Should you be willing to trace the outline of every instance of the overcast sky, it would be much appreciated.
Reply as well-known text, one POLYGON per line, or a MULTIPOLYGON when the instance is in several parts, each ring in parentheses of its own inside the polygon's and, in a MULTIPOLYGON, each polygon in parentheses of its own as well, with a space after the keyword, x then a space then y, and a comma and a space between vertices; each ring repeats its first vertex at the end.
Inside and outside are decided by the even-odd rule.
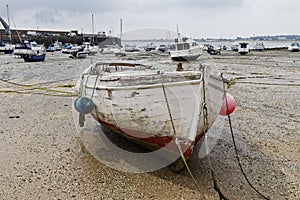
POLYGON ((0 0, 2 6, 0 6, 0 14, 6 21, 7 17, 6 6, 8 4, 11 18, 10 23, 12 29, 64 30, 78 30, 79 32, 92 33, 92 13, 94 16, 94 26, 95 32, 102 31, 108 32, 110 29, 114 35, 120 34, 120 20, 122 17, 123 23, 123 32, 133 31, 139 29, 155 28, 167 30, 176 30, 177 23, 181 33, 196 38, 224 38, 249 37, 255 35, 300 34, 300 0, 105 0, 49 0, 45 1, 39 0, 0 0))

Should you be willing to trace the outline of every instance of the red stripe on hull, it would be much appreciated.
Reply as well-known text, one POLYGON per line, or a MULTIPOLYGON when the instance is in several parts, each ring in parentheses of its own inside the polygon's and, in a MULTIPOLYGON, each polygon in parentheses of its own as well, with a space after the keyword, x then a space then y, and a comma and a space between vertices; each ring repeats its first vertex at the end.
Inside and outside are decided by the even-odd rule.
MULTIPOLYGON (((161 148, 165 148, 165 149, 178 154, 180 155, 179 149, 175 142, 175 137, 171 136, 153 136, 152 134, 148 133, 143 133, 132 130, 121 128, 98 119, 99 123, 100 123, 107 128, 112 131, 123 136, 124 136, 130 140, 148 149, 152 150, 156 150, 161 148)), ((193 151, 193 148, 196 143, 204 136, 204 133, 202 133, 197 135, 194 141, 188 140, 183 140, 185 141, 180 143, 183 154, 186 160, 190 157, 193 151)))

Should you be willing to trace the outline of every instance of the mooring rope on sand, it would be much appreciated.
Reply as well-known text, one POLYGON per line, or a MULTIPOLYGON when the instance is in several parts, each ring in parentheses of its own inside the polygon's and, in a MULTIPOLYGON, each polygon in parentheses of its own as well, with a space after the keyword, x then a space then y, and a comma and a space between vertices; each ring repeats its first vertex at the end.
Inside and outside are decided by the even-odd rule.
MULTIPOLYGON (((204 194, 196 180, 196 179, 191 171, 191 170, 185 158, 179 141, 177 135, 170 107, 169 103, 165 89, 164 84, 164 78, 162 74, 161 73, 162 81, 162 86, 163 92, 167 107, 171 123, 174 135, 175 135, 175 142, 179 150, 180 154, 180 156, 188 172, 194 183, 194 184, 204 200, 208 200, 207 199, 204 194)), ((207 128, 208 130, 208 121, 207 116, 208 116, 205 97, 205 86, 204 77, 202 80, 203 86, 204 92, 203 90, 203 95, 204 101, 202 105, 203 115, 204 119, 204 129, 207 128)), ((214 189, 217 191, 220 198, 220 200, 229 200, 228 198, 224 196, 219 187, 217 183, 217 181, 215 177, 214 172, 212 169, 211 161, 209 160, 212 176, 213 181, 214 185, 214 189)), ((204 73, 201 75, 204 76, 204 73)))
POLYGON ((182 151, 180 143, 178 139, 175 127, 173 120, 169 103, 165 89, 164 84, 164 78, 162 74, 161 73, 162 81, 162 86, 163 92, 167 107, 171 123, 174 135, 175 135, 175 142, 179 150, 181 158, 187 170, 195 185, 197 189, 202 196, 204 200, 208 200, 207 199, 201 189, 195 178, 192 173, 186 161, 182 151))
MULTIPOLYGON (((227 114, 228 118, 230 130, 233 143, 236 156, 237 161, 240 169, 245 179, 251 188, 258 194, 263 198, 267 200, 271 200, 266 196, 264 195, 260 192, 252 185, 245 172, 241 164, 240 158, 238 152, 236 143, 235 138, 233 132, 232 124, 231 121, 230 114, 227 114)), ((220 75, 222 79, 223 83, 224 98, 225 98, 227 112, 228 110, 228 102, 226 96, 225 82, 224 79, 222 72, 221 75, 220 75)))
MULTIPOLYGON (((175 142, 179 150, 181 158, 186 168, 196 187, 203 199, 207 199, 201 189, 190 169, 184 156, 176 131, 169 103, 164 85, 164 78, 162 74, 161 73, 162 81, 162 86, 163 92, 167 107, 172 127, 174 135, 175 135, 175 142)), ((245 179, 251 188, 259 195, 264 199, 269 200, 271 200, 266 196, 264 195, 260 192, 252 185, 247 176, 241 164, 233 132, 232 124, 231 123, 230 114, 228 114, 229 125, 232 138, 237 161, 240 169, 245 179)), ((221 191, 218 185, 217 180, 215 176, 214 170, 212 169, 212 165, 210 159, 209 160, 214 188, 217 193, 218 191, 218 193, 220 200, 229 200, 221 191)), ((205 96, 205 83, 203 78, 203 95, 204 101, 202 107, 203 111, 204 123, 204 128, 208 128, 208 118, 207 120, 208 115, 207 110, 205 96)), ((221 76, 223 83, 224 96, 226 104, 226 108, 228 111, 228 102, 226 97, 225 82, 223 75, 222 73, 221 76)))
POLYGON ((72 78, 68 78, 59 80, 44 82, 36 83, 32 84, 28 84, 16 83, 11 81, 7 79, 4 79, 0 78, 0 81, 4 82, 8 84, 19 86, 24 87, 32 87, 38 85, 42 85, 56 83, 65 81, 72 80, 76 78, 79 78, 77 77, 70 77, 72 78))
MULTIPOLYGON (((202 104, 203 114, 204 130, 208 131, 209 127, 208 126, 208 112, 207 108, 206 99, 205 83, 205 79, 203 78, 202 85, 203 83, 203 106, 202 104)), ((218 185, 217 180, 215 177, 215 173, 212 166, 211 160, 209 156, 207 156, 210 170, 211 170, 211 173, 213 181, 214 188, 217 193, 218 193, 220 200, 229 200, 221 191, 218 185)), ((203 75, 204 77, 205 72, 205 68, 203 68, 203 75)), ((205 149, 207 150, 208 148, 206 145, 205 149)), ((205 142, 206 144, 206 141, 205 142)))

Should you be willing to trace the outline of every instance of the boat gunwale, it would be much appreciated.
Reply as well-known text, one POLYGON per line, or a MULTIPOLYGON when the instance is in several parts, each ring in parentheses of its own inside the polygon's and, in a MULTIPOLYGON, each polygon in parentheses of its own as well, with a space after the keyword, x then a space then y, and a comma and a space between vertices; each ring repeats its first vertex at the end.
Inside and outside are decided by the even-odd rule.
POLYGON ((143 64, 138 63, 122 62, 101 62, 93 64, 94 67, 96 67, 100 65, 101 67, 101 65, 114 66, 133 66, 131 67, 140 66, 146 66, 143 64))
MULTIPOLYGON (((101 77, 105 77, 105 75, 99 72, 105 72, 96 68, 107 65, 105 66, 146 66, 146 65, 138 63, 116 62, 110 62, 112 63, 104 62, 93 63, 89 68, 85 69, 88 70, 87 72, 82 74, 82 79, 84 75, 87 76, 84 86, 86 89, 107 90, 133 90, 144 89, 159 88, 164 85, 169 87, 185 85, 194 85, 199 84, 204 80, 203 74, 199 71, 190 70, 184 71, 167 71, 160 73, 160 69, 155 73, 144 74, 145 76, 149 75, 153 76, 154 75, 161 75, 162 77, 161 83, 149 84, 134 85, 114 86, 95 86, 89 86, 87 83, 89 77, 93 76, 99 78, 100 82, 102 81, 106 82, 117 81, 123 78, 127 78, 124 76, 116 76, 121 74, 119 73, 112 73, 107 77, 111 76, 115 79, 101 79, 101 77), (171 82, 164 82, 163 77, 168 78, 168 76, 162 76, 167 74, 183 75, 183 79, 185 76, 189 76, 196 75, 201 77, 195 80, 191 80, 187 79, 183 81, 171 82), (192 74, 192 73, 200 72, 197 74, 192 74), (95 73, 95 69, 96 71, 98 73, 95 73)), ((222 81, 221 77, 214 74, 210 74, 209 77, 219 81, 222 81)), ((215 87, 213 88, 224 90, 215 84, 209 82, 209 85, 215 87)))
MULTIPOLYGON (((148 89, 157 88, 161 88, 162 86, 163 85, 167 87, 181 86, 184 85, 195 85, 200 84, 203 79, 203 76, 200 77, 202 78, 195 80, 182 81, 178 82, 164 83, 163 82, 154 84, 144 85, 146 84, 141 85, 117 86, 96 86, 95 90, 115 90, 113 91, 122 90, 131 90, 148 89)), ((209 82, 209 85, 217 89, 223 90, 223 88, 221 88, 214 84, 209 82)), ((86 89, 94 89, 94 87, 93 86, 89 86, 86 84, 84 85, 86 89)), ((219 78, 215 76, 210 76, 215 79, 220 80, 219 78)))
MULTIPOLYGON (((164 83, 163 82, 159 83, 146 85, 146 84, 141 85, 137 85, 119 86, 98 86, 97 85, 96 90, 130 90, 135 89, 133 90, 144 89, 159 88, 163 87, 161 86, 163 85, 167 87, 171 86, 189 85, 195 85, 201 82, 199 78, 198 80, 182 81, 180 82, 164 83)), ((93 89, 95 88, 87 85, 85 85, 85 88, 89 89, 93 89)))

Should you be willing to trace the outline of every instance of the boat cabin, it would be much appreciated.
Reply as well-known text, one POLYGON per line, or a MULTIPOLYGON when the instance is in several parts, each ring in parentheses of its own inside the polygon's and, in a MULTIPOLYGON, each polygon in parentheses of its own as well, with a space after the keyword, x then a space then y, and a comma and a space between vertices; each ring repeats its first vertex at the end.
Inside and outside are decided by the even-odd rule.
POLYGON ((300 44, 297 42, 292 42, 289 48, 288 49, 293 52, 298 52, 300 49, 300 44))
POLYGON ((246 42, 240 42, 239 45, 238 52, 242 55, 244 55, 250 52, 250 50, 248 44, 250 43, 246 42))
POLYGON ((260 42, 258 42, 254 45, 256 46, 254 47, 256 51, 263 51, 265 48, 264 43, 260 42))
POLYGON ((176 51, 184 50, 188 50, 192 48, 200 46, 197 44, 199 43, 194 42, 190 43, 186 42, 181 42, 183 43, 176 43, 171 45, 170 47, 170 51, 174 51, 178 50, 176 51))

